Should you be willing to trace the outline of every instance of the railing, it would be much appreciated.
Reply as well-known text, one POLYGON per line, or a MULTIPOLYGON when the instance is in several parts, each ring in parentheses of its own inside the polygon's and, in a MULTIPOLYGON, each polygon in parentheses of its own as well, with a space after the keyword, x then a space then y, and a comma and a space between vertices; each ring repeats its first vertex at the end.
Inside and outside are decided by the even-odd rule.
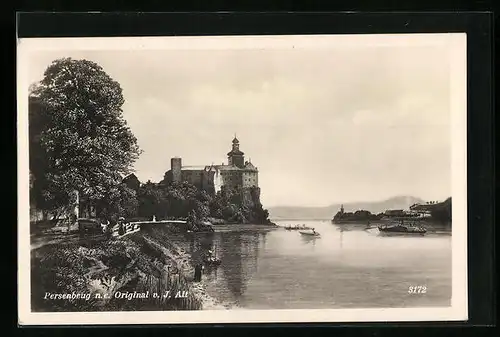
POLYGON ((165 224, 173 224, 184 225, 188 223, 183 220, 161 220, 159 221, 140 221, 127 223, 123 224, 123 233, 120 234, 120 226, 113 227, 111 237, 121 237, 133 233, 140 231, 142 224, 146 225, 156 224, 160 225, 165 224))
POLYGON ((111 234, 112 237, 122 237, 126 235, 140 231, 140 223, 136 222, 137 223, 128 223, 118 226, 113 227, 111 234), (120 227, 122 226, 122 230, 120 227))

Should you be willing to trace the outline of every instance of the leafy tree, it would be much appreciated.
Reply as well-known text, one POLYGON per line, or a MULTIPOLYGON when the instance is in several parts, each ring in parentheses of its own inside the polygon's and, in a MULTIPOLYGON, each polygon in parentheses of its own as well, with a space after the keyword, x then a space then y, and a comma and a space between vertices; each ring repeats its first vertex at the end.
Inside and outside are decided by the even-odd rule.
POLYGON ((210 214, 210 210, 207 204, 200 201, 196 201, 194 210, 196 214, 198 219, 203 220, 207 218, 210 214))
POLYGON ((141 152, 133 135, 122 115, 122 107, 124 100, 119 83, 115 81, 96 63, 85 60, 74 60, 70 58, 62 58, 54 61, 46 70, 42 81, 32 88, 29 99, 30 149, 30 169, 34 177, 33 193, 39 207, 52 210, 67 204, 69 195, 76 189, 92 200, 104 199, 121 181, 121 176, 130 173, 130 168, 141 152))
POLYGON ((137 195, 138 201, 138 212, 139 216, 151 218, 153 215, 157 217, 165 216, 166 210, 166 203, 164 195, 162 191, 154 183, 148 182, 140 187, 137 195))
POLYGON ((189 225, 194 226, 196 226, 198 223, 198 219, 194 210, 190 211, 187 217, 187 221, 189 225))
POLYGON ((240 190, 236 190, 232 192, 230 197, 229 200, 232 204, 237 205, 241 205, 243 204, 243 200, 241 196, 241 192, 240 190))
POLYGON ((219 191, 209 203, 210 216, 215 218, 222 219, 223 215, 222 210, 224 205, 224 201, 222 196, 220 192, 219 191))
POLYGON ((167 212, 170 216, 175 217, 186 217, 190 210, 194 209, 196 197, 198 191, 195 186, 189 184, 184 182, 185 183, 175 183, 167 186, 164 191, 166 200, 168 207, 167 212))
POLYGON ((383 215, 383 213, 376 214, 372 214, 370 211, 364 210, 358 210, 353 213, 354 212, 345 212, 341 213, 340 211, 336 213, 333 219, 336 220, 346 219, 351 220, 357 220, 361 221, 372 220, 376 220, 380 219, 383 215))
MULTIPOLYGON (((38 208, 43 210, 50 209, 52 205, 61 203, 55 200, 56 195, 50 191, 50 187, 47 180, 45 173, 48 169, 48 158, 45 154, 45 151, 40 141, 42 132, 48 128, 47 121, 47 113, 38 97, 32 96, 30 93, 28 110, 29 116, 29 148, 30 184, 30 199, 38 208)), ((31 90, 35 90, 36 87, 32 87, 31 90)))
POLYGON ((269 223, 269 213, 263 209, 259 199, 259 191, 250 192, 250 197, 242 198, 241 190, 229 191, 221 191, 214 195, 208 193, 187 182, 179 183, 172 183, 168 185, 162 184, 155 184, 148 182, 139 189, 138 200, 139 198, 139 212, 141 216, 149 217, 156 213, 157 218, 160 216, 176 218, 187 218, 193 229, 201 228, 201 222, 211 217, 239 223, 269 223))
POLYGON ((136 192, 128 187, 127 185, 122 183, 109 189, 105 194, 105 197, 97 202, 97 209, 99 210, 100 216, 116 221, 119 215, 128 218, 136 216, 138 212, 139 204, 136 192))

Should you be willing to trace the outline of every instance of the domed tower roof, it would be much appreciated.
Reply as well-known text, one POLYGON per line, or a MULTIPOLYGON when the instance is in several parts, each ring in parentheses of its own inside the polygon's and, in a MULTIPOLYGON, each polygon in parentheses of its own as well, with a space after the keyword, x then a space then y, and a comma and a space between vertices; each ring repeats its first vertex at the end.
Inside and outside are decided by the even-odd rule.
POLYGON ((236 136, 236 133, 232 142, 232 150, 227 154, 228 156, 235 155, 244 155, 244 153, 240 150, 239 149, 239 141, 236 136))
POLYGON ((231 151, 227 153, 228 159, 228 164, 242 168, 244 167, 244 153, 239 149, 240 143, 239 145, 239 141, 236 137, 236 133, 235 136, 233 140, 232 141, 232 147, 231 151))

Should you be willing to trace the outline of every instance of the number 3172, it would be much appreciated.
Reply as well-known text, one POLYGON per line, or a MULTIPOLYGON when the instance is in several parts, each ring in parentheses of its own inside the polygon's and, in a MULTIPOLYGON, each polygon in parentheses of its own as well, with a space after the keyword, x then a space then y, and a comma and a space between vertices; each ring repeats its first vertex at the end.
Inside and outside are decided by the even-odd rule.
POLYGON ((427 290, 426 286, 409 286, 408 291, 409 294, 423 294, 427 292, 427 290))

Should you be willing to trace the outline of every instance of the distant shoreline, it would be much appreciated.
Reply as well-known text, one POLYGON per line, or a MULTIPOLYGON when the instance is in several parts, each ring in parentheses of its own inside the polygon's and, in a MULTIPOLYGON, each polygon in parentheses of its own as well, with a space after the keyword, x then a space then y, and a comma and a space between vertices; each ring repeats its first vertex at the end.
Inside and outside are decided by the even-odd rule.
POLYGON ((215 224, 210 226, 213 228, 214 232, 228 231, 237 230, 271 230, 280 228, 281 227, 277 225, 273 223, 274 224, 215 224))
MULTIPOLYGON (((295 218, 291 218, 287 219, 273 219, 274 222, 282 222, 289 221, 294 222, 301 221, 299 222, 316 221, 322 221, 327 222, 334 225, 360 225, 369 223, 372 224, 381 224, 393 221, 395 220, 390 219, 368 220, 342 220, 338 223, 332 222, 332 219, 317 219, 295 218)), ((424 225, 435 226, 450 226, 453 224, 450 222, 446 223, 442 223, 438 221, 430 219, 416 219, 414 220, 424 225)))
POLYGON ((447 206, 447 202, 451 204, 451 196, 441 202, 437 202, 431 204, 420 198, 408 195, 399 195, 387 199, 376 201, 357 201, 351 202, 345 201, 341 203, 335 203, 325 206, 289 206, 285 205, 277 206, 267 206, 270 219, 285 221, 295 220, 299 221, 308 220, 331 220, 336 213, 342 208, 348 213, 355 213, 358 211, 367 211, 373 214, 377 214, 384 213, 388 210, 409 210, 410 207, 421 204, 423 208, 438 208, 441 206, 447 206))
POLYGON ((276 218, 272 220, 273 222, 292 221, 330 221, 333 219, 329 218, 276 218))

